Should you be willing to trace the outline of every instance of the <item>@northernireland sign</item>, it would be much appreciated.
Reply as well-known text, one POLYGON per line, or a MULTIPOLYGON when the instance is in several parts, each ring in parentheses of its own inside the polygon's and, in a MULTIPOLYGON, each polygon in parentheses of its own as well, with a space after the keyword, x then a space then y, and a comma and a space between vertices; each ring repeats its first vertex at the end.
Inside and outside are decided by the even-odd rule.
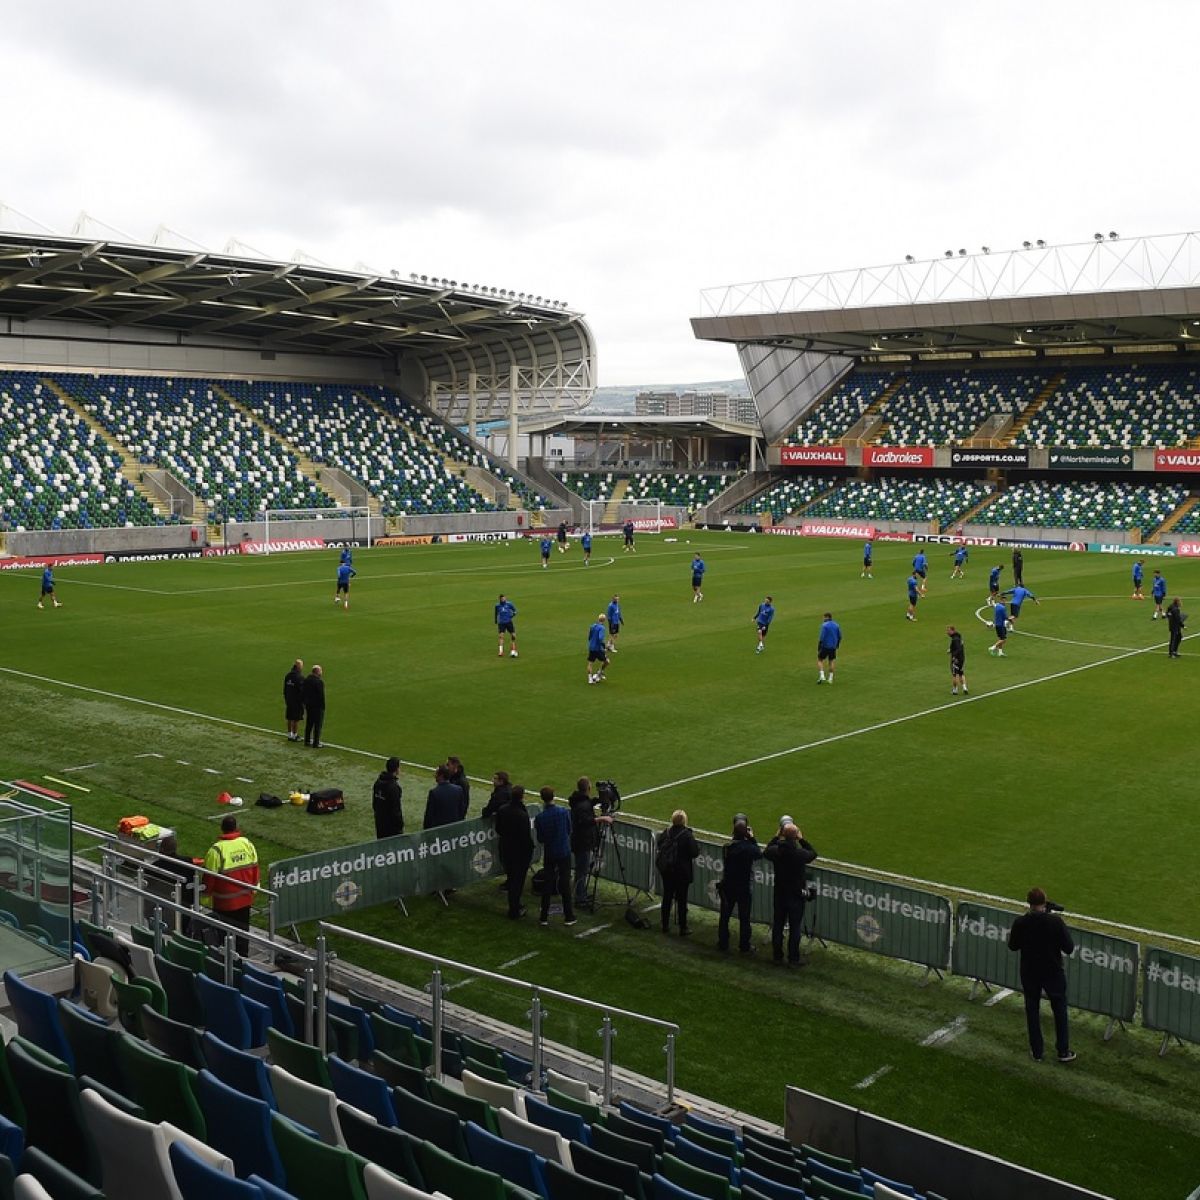
POLYGON ((1131 451, 1122 449, 1095 447, 1093 448, 1051 448, 1048 453, 1048 465, 1050 469, 1069 470, 1084 468, 1118 471, 1131 471, 1133 467, 1133 455, 1131 451))

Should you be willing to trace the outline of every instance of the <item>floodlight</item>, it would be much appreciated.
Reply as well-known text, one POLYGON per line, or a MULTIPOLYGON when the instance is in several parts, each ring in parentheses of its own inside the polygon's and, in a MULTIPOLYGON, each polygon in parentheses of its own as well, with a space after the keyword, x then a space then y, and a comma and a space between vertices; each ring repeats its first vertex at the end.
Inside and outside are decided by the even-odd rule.
POLYGON ((905 262, 910 264, 915 262, 915 258, 911 254, 905 255, 905 262))
POLYGON ((429 281, 427 275, 421 275, 420 279, 422 283, 428 283, 429 281))
POLYGON ((1110 240, 1117 240, 1119 236, 1115 231, 1110 231, 1108 235, 1110 240))
POLYGON ((1042 249, 1046 248, 1046 243, 1043 239, 1038 239, 1036 243, 1037 248, 1042 249))
POLYGON ((1104 236, 1103 233, 1097 232, 1093 235, 1095 242, 1100 242, 1104 240, 1104 236))
POLYGON ((958 252, 959 256, 966 256, 967 252, 964 248, 960 248, 958 252))
POLYGON ((986 255, 991 253, 990 249, 991 248, 985 245, 981 247, 982 253, 986 255))
POLYGON ((1032 248, 1032 243, 1027 240, 1023 242, 1023 248, 1026 250, 1032 248))
POLYGON ((390 274, 392 278, 397 280, 400 278, 400 274, 398 270, 394 268, 390 270, 390 274))
POLYGON ((954 255, 952 250, 946 250, 943 255, 947 258, 952 258, 954 255))

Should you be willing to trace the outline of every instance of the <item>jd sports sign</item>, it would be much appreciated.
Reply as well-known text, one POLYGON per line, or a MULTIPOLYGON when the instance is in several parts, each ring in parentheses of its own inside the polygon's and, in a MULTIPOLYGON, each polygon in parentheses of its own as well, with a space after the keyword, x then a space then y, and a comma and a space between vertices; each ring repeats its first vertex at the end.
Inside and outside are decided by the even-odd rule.
POLYGON ((956 448, 950 451, 950 463, 951 467, 988 468, 1029 468, 1029 452, 1027 448, 1008 448, 986 449, 956 448))
POLYGON ((1058 470, 1095 469, 1115 471, 1130 471, 1134 468, 1132 451, 1112 448, 1050 448, 1048 455, 1048 468, 1058 470))

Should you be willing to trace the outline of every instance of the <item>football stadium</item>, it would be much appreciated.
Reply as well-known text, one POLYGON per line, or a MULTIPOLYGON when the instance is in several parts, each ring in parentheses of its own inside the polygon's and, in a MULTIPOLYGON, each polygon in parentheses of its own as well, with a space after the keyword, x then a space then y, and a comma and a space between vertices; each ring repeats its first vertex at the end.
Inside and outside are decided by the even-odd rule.
POLYGON ((694 336, 736 345, 758 418, 589 416, 598 346, 583 311, 549 298, 448 280, 40 233, 0 234, 0 413, 6 735, 0 757, 6 866, 0 912, 8 1016, 0 1100, 8 1194, 44 1196, 538 1197, 571 1200, 1185 1196, 1200 1180, 1200 925, 1191 878, 1197 654, 1186 614, 1200 592, 1200 235, 1095 240, 712 289, 699 297, 694 336), (1035 885, 1065 910, 1068 1040, 1031 1056, 1012 929, 1035 885), (729 846, 752 844, 743 935, 729 846))

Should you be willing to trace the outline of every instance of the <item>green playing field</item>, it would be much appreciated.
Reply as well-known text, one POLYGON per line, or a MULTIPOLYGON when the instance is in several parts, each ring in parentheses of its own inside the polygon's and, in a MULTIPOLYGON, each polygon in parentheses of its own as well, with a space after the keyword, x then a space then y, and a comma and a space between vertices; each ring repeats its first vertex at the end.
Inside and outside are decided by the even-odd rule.
MULTIPOLYGON (((682 806, 695 827, 721 834, 739 809, 764 833, 788 811, 826 859, 1015 898, 1037 882, 1074 912, 1200 938, 1189 865, 1199 823, 1192 800, 1197 651, 1167 659, 1165 622, 1151 621, 1152 603, 1131 601, 1128 557, 1026 551, 1025 578, 1042 603, 1027 604, 1004 658, 989 657, 986 570, 1009 552, 973 547, 964 580, 951 580, 949 547, 930 547, 929 589, 912 624, 903 617, 912 545, 877 544, 873 579, 861 579, 859 543, 684 532, 679 539, 640 537, 636 556, 601 538, 587 568, 576 544, 542 570, 535 545, 521 543, 358 550, 349 611, 333 605, 336 552, 60 569, 61 610, 37 610, 37 572, 4 572, 6 733, 0 763, 9 775, 68 778, 78 818, 105 826, 134 809, 180 830, 182 849, 199 853, 211 838, 218 795, 342 786, 350 806, 343 816, 314 822, 294 808, 240 810, 265 860, 371 837, 370 784, 387 754, 403 757, 406 819, 418 825, 432 765, 457 752, 477 780, 471 808, 478 813, 496 768, 533 789, 549 783, 565 795, 579 774, 618 781, 629 813, 660 820, 682 806), (329 705, 322 750, 283 740, 282 677, 295 656, 324 667, 329 705), (617 593, 627 621, 605 682, 586 684, 586 629, 617 593), (816 637, 823 611, 831 611, 845 633, 834 686, 817 686, 816 637), (520 657, 498 656, 491 613, 502 590, 516 603, 520 657), (969 697, 950 695, 947 624, 964 631, 969 697), (769 592, 778 612, 763 654, 755 654, 754 610, 769 592), (703 603, 693 603, 689 565, 696 550, 707 560, 703 603)), ((1153 1038, 1134 1032, 1104 1045, 1086 1017, 1079 1070, 1029 1072, 1018 1000, 972 1011, 970 1032, 935 1051, 920 1042, 965 1009, 964 981, 915 990, 916 971, 836 950, 815 956, 800 999, 760 964, 714 963, 710 917, 687 947, 616 927, 580 946, 560 931, 504 925, 498 947, 495 890, 483 885, 450 911, 417 901, 404 938, 489 967, 537 947, 527 977, 579 987, 684 1023, 685 1045, 705 1039, 709 1050, 683 1067, 683 1085, 779 1120, 783 1083, 791 1080, 1120 1195, 1184 1195, 1200 1181, 1194 1049, 1155 1059, 1153 1038), (800 1059, 744 1064, 721 1043, 735 979, 748 1028, 807 1039, 800 1059), (1115 1184, 1096 1148, 1130 1136, 1130 1166, 1115 1184), (892 1069, 864 1091, 854 1087, 882 1065, 892 1069), (1154 1187, 1132 1184, 1157 1163, 1154 1187), (999 1103, 1014 1106, 1012 1121, 995 1118, 999 1103)), ((1200 590, 1200 562, 1151 559, 1185 603, 1200 590)), ((461 999, 505 1016, 505 1004, 480 984, 461 999)), ((401 932, 391 911, 356 918, 371 929, 401 932)), ((625 1061, 653 1072, 657 1050, 643 1045, 625 1061)))

